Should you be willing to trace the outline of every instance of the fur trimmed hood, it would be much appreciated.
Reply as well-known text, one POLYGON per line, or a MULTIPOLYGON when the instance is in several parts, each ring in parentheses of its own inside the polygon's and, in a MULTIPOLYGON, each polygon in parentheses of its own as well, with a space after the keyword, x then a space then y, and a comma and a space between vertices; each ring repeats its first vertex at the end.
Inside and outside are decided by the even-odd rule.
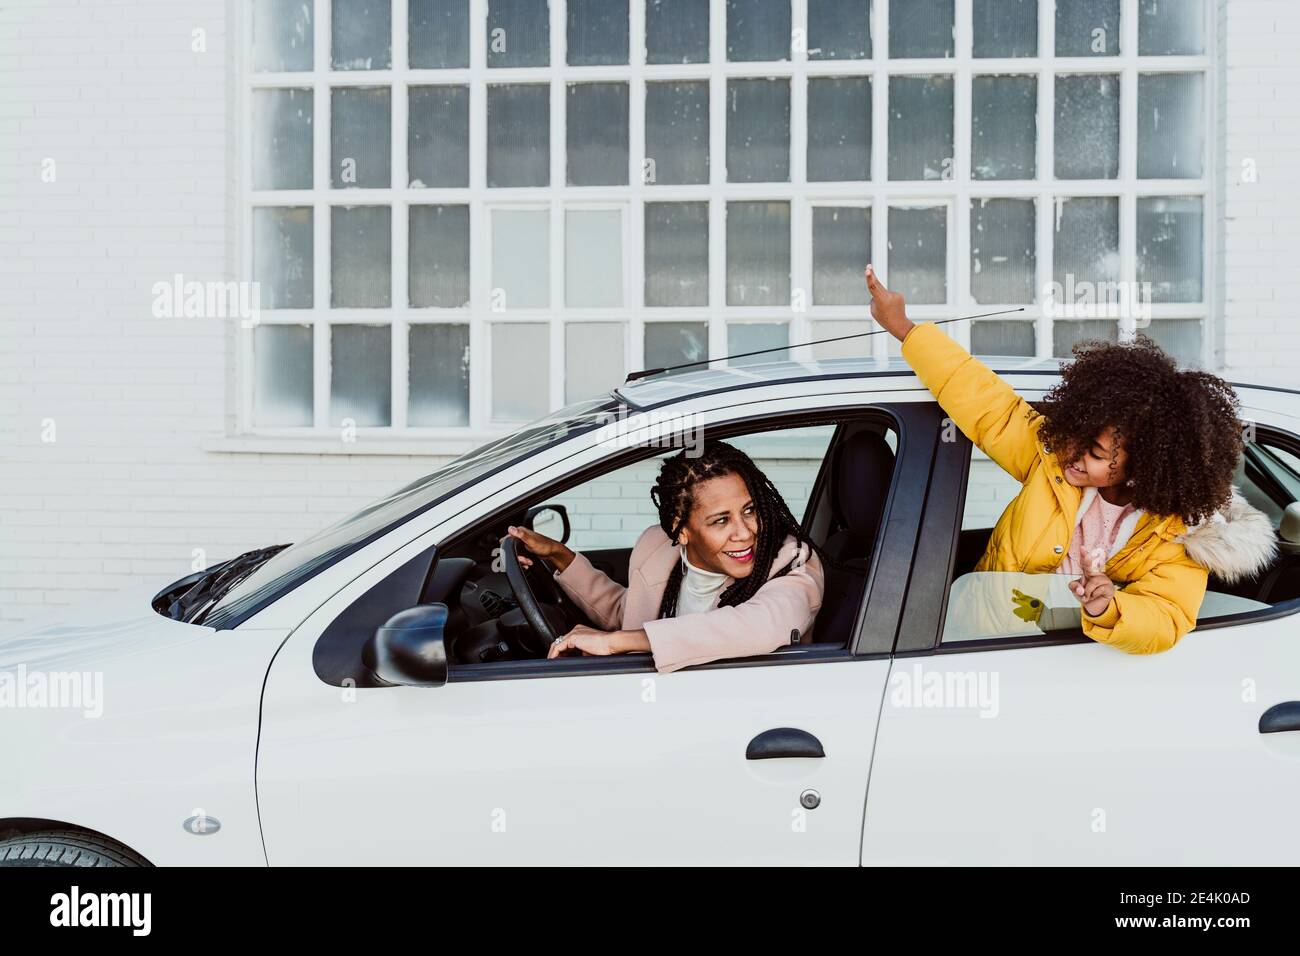
POLYGON ((1264 513, 1247 502, 1234 486, 1228 505, 1209 518, 1191 526, 1174 540, 1183 545, 1189 557, 1209 570, 1227 585, 1257 576, 1273 562, 1278 552, 1277 538, 1270 520, 1264 513))

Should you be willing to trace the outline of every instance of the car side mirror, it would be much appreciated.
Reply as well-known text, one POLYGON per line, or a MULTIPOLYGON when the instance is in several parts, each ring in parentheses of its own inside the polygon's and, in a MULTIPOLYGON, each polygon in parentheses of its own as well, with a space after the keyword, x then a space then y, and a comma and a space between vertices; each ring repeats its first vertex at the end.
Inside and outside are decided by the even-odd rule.
POLYGON ((547 504, 530 508, 526 513, 524 524, 532 530, 562 543, 567 543, 571 530, 566 506, 559 504, 547 504))
POLYGON ((440 603, 418 605, 399 612, 387 620, 364 645, 362 655, 363 664, 382 680, 390 684, 432 687, 445 686, 448 676, 448 665, 444 634, 448 613, 447 605, 440 603))

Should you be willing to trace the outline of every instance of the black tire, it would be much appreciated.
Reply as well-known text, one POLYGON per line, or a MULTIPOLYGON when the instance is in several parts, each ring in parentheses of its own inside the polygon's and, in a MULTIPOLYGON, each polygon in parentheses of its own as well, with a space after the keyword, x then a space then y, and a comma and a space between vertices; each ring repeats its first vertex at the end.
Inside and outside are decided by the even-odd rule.
POLYGON ((62 829, 26 833, 0 840, 0 867, 146 867, 151 865, 145 859, 127 848, 96 834, 74 830, 62 829))

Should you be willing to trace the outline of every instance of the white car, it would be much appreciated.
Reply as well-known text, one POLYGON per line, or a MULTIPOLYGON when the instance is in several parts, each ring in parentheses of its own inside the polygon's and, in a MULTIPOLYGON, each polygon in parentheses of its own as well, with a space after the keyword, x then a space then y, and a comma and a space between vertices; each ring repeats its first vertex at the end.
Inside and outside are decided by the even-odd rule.
MULTIPOLYGON (((967 608, 987 581, 969 573, 1013 487, 958 434, 912 373, 898 362, 840 359, 751 365, 643 379, 519 429, 296 544, 259 550, 181 580, 131 590, 0 640, 0 676, 9 675, 9 706, 0 709, 0 861, 96 864, 1296 864, 1300 856, 1294 809, 1300 776, 1300 392, 1238 385, 1252 437, 1238 475, 1238 489, 1279 528, 1281 556, 1263 576, 1231 588, 1212 578, 1198 627, 1167 653, 1135 657, 1086 640, 1051 574, 1010 581, 1052 611, 1030 626, 1001 631, 967 608), (625 581, 630 543, 654 520, 648 494, 656 460, 702 431, 740 443, 768 472, 814 539, 839 560, 809 644, 659 675, 649 654, 544 659, 549 634, 582 620, 545 573, 524 572, 500 544, 506 525, 529 520, 625 581), (76 686, 103 692, 68 703, 76 686)), ((989 363, 1032 401, 1056 380, 1056 364, 992 358, 989 363)))

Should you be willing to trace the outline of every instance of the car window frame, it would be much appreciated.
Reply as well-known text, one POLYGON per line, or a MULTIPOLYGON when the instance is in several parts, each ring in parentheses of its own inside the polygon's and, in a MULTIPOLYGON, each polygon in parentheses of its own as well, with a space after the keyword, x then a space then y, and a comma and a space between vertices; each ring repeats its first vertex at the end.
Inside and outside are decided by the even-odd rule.
MULTIPOLYGON (((911 549, 905 543, 915 542, 921 494, 913 504, 900 492, 907 478, 928 478, 930 462, 923 443, 909 442, 908 434, 932 428, 931 402, 897 401, 887 394, 830 407, 742 413, 753 404, 735 406, 737 416, 708 425, 712 437, 865 418, 879 420, 895 431, 897 444, 896 463, 882 513, 881 522, 854 629, 846 646, 800 645, 785 647, 767 655, 721 660, 693 666, 689 670, 862 660, 889 657, 910 567, 911 549), (886 640, 863 641, 870 622, 887 629, 886 640)), ((609 656, 449 665, 449 682, 624 673, 656 674, 651 653, 609 656)), ((646 445, 619 450, 556 477, 474 519, 469 525, 435 543, 429 553, 460 543, 476 529, 519 510, 533 500, 543 500, 633 462, 661 454, 663 448, 646 445)), ((388 580, 389 574, 339 611, 335 622, 388 580)), ((314 640, 317 649, 333 625, 331 621, 314 640)), ((824 480, 825 458, 816 481, 824 480)), ((317 678, 328 686, 337 686, 317 674, 317 678)))
MULTIPOLYGON (((918 547, 916 581, 909 589, 895 652, 896 657, 905 657, 1020 649, 1096 642, 1084 634, 1081 626, 1032 636, 1012 635, 943 643, 942 636, 951 593, 974 446, 959 430, 955 442, 939 442, 921 529, 922 546, 918 547)), ((1285 618, 1300 611, 1300 596, 1257 610, 1235 612, 1198 621, 1189 633, 1285 618)), ((1300 437, 1278 426, 1261 424, 1256 424, 1255 444, 1272 443, 1300 456, 1300 437)))

